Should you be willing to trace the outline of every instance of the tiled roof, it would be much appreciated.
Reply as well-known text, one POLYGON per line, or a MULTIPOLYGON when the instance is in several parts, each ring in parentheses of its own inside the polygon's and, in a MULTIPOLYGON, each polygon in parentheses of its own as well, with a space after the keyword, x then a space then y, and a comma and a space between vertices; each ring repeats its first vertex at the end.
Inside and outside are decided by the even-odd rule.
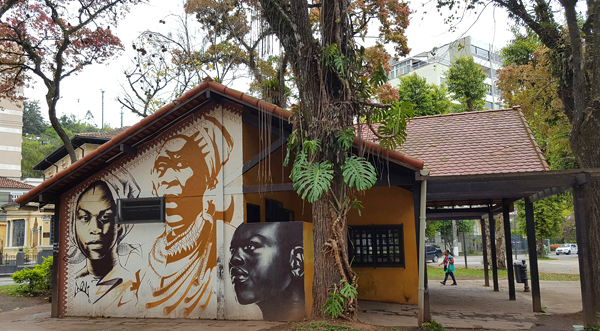
MULTIPOLYGON (((128 128, 79 160, 47 180, 24 195, 17 199, 17 203, 23 205, 38 198, 41 193, 50 193, 50 195, 56 195, 74 185, 80 180, 98 171, 106 166, 106 162, 110 162, 123 153, 121 144, 126 145, 131 145, 159 133, 161 129, 181 116, 185 116, 202 103, 210 98, 211 94, 219 94, 231 100, 236 100, 241 103, 286 119, 290 117, 291 112, 279 107, 207 79, 178 98, 136 124, 128 128)), ((386 155, 392 160, 415 168, 422 169, 423 161, 415 159, 397 151, 385 151, 379 146, 372 142, 355 140, 355 142, 381 155, 386 155)))
MULTIPOLYGON (((507 173, 550 170, 521 112, 516 109, 489 110, 412 118, 407 127, 407 141, 397 150, 413 158, 425 161, 424 169, 429 169, 432 176, 467 175, 499 173, 507 173)), ((373 134, 367 129, 362 131, 366 140, 375 140, 373 134)))
POLYGON ((4 177, 0 177, 0 188, 24 189, 30 189, 34 188, 34 186, 27 184, 14 180, 4 177))
POLYGON ((91 137, 106 138, 111 139, 116 136, 126 131, 129 127, 130 126, 126 126, 126 127, 117 128, 117 129, 105 132, 91 132, 79 133, 75 136, 91 137))

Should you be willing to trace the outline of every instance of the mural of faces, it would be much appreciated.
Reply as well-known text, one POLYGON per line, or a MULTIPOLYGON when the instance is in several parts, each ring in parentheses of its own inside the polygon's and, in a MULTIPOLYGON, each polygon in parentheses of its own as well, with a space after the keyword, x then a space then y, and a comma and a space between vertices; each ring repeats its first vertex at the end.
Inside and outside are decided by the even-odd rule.
POLYGON ((231 257, 229 263, 231 280, 239 303, 245 305, 255 303, 262 309, 264 319, 275 320, 302 319, 304 315, 304 285, 303 281, 304 269, 304 258, 302 238, 302 223, 243 223, 236 230, 231 241, 230 248, 231 257))
POLYGON ((115 262, 115 252, 119 229, 116 223, 116 205, 109 188, 105 182, 97 181, 88 186, 80 196, 76 205, 76 215, 73 226, 75 233, 76 241, 81 252, 89 260, 90 264, 84 274, 90 273, 99 276, 103 276, 110 271, 110 267, 114 266, 115 262), (99 268, 99 261, 105 260, 103 268, 99 268))
MULTIPOLYGON (((184 316, 189 315, 197 306, 201 310, 205 309, 210 301, 212 290, 210 286, 210 275, 216 264, 216 221, 223 221, 223 211, 217 211, 211 200, 204 200, 204 196, 207 191, 215 189, 218 183, 218 176, 228 159, 234 144, 232 137, 216 118, 209 116, 203 116, 199 130, 188 135, 178 134, 170 137, 164 141, 156 157, 151 171, 152 179, 152 195, 165 197, 165 207, 166 219, 164 233, 157 238, 149 257, 150 266, 159 277, 160 288, 156 288, 153 294, 158 300, 147 303, 146 308, 153 308, 162 305, 166 316, 182 305, 186 306, 184 316)), ((233 213, 233 204, 231 204, 229 212, 233 213)))

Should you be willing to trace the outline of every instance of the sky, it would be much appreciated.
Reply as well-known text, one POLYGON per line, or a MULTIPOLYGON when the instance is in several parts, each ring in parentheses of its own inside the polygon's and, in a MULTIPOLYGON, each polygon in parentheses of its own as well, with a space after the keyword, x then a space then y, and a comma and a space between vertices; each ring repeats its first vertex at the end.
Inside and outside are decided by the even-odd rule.
MULTIPOLYGON (((135 6, 124 20, 120 22, 116 34, 120 38, 125 49, 120 56, 104 64, 94 64, 86 67, 77 75, 66 78, 61 84, 61 98, 57 105, 57 115, 73 114, 82 120, 88 110, 93 114, 95 125, 101 126, 102 106, 104 99, 104 122, 114 128, 121 126, 121 106, 115 98, 124 93, 121 84, 126 81, 123 72, 131 63, 130 59, 136 54, 131 46, 133 40, 144 30, 160 31, 166 27, 158 22, 170 14, 183 14, 183 1, 149 0, 149 3, 135 6)), ((409 26, 406 32, 409 46, 412 50, 412 55, 438 47, 465 36, 469 36, 492 45, 495 48, 502 48, 512 36, 509 30, 510 22, 504 10, 489 6, 482 11, 469 13, 456 27, 454 31, 450 32, 450 26, 444 23, 444 18, 451 12, 445 11, 440 14, 435 7, 435 1, 419 0, 408 3, 412 13, 409 26)), ((47 112, 44 100, 46 91, 42 83, 33 83, 31 87, 25 90, 25 97, 31 100, 40 100, 43 114, 47 112)), ((142 119, 123 108, 123 126, 131 126, 142 119)), ((247 81, 240 80, 232 83, 231 87, 243 92, 247 91, 247 81)), ((375 36, 377 31, 373 27, 369 32, 369 36, 375 36)), ((374 42, 375 38, 366 38, 367 45, 374 42)), ((388 51, 392 52, 394 47, 388 46, 388 51)))

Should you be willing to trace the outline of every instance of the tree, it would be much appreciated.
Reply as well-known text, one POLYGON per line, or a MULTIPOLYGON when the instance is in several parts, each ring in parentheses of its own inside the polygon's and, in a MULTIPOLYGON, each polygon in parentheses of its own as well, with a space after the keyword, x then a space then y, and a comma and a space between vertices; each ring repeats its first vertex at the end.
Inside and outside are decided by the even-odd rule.
POLYGON ((37 75, 47 88, 46 99, 49 120, 64 144, 73 162, 77 161, 75 151, 56 116, 56 108, 61 92, 60 88, 62 80, 82 70, 85 66, 95 63, 101 63, 109 59, 122 49, 120 41, 111 31, 110 24, 116 24, 117 19, 127 11, 130 5, 140 2, 142 0, 101 0, 79 1, 32 0, 28 1, 7 1, 0 11, 3 17, 0 27, 0 66, 4 69, 1 71, 0 96, 12 101, 22 98, 21 93, 17 93, 27 80, 27 74, 37 75))
MULTIPOLYGON (((387 64, 366 55, 366 49, 355 42, 355 37, 366 35, 370 20, 378 20, 380 43, 395 43, 398 56, 409 52, 404 34, 410 12, 407 6, 397 0, 352 2, 344 0, 321 1, 309 4, 307 0, 215 1, 188 1, 190 5, 197 3, 217 3, 228 7, 224 10, 231 15, 241 12, 240 18, 252 17, 253 21, 248 28, 256 27, 253 35, 274 34, 286 54, 284 64, 288 62, 294 75, 298 92, 298 105, 292 108, 293 131, 288 141, 288 161, 294 156, 291 176, 296 190, 302 198, 312 203, 314 251, 313 314, 318 317, 324 316, 321 310, 334 286, 343 280, 356 288, 356 275, 351 269, 347 255, 346 214, 349 209, 361 206, 355 198, 355 193, 372 186, 376 180, 374 169, 361 155, 350 154, 354 139, 355 119, 364 119, 379 138, 384 148, 394 148, 406 138, 403 131, 413 109, 399 102, 380 104, 373 102, 374 92, 383 87, 387 76, 384 69, 387 64), (375 129, 372 123, 381 123, 375 129)), ((356 299, 347 298, 342 316, 354 320, 357 315, 356 299)), ((259 52, 268 48, 269 42, 264 42, 259 52)))
POLYGON ((398 77, 400 81, 398 85, 399 101, 406 101, 413 104, 414 112, 414 116, 424 116, 448 113, 452 105, 452 104, 447 97, 447 91, 443 86, 439 87, 433 84, 428 84, 425 78, 421 77, 416 74, 412 74, 398 77))
MULTIPOLYGON (((564 222, 565 218, 561 216, 565 205, 564 198, 559 195, 557 196, 552 196, 534 203, 534 215, 536 242, 536 248, 538 257, 544 256, 543 238, 552 238, 557 236, 563 232, 561 226, 564 222)), ((521 234, 527 235, 526 234, 525 204, 523 200, 520 200, 514 204, 518 211, 516 218, 521 234)))
POLYGON ((44 143, 42 139, 30 134, 28 134, 22 138, 22 151, 21 168, 23 177, 43 177, 43 172, 38 170, 33 170, 33 167, 54 150, 56 146, 48 143, 44 143))
MULTIPOLYGON (((524 35, 513 29, 514 39, 502 50, 502 54, 510 54, 503 61, 513 60, 506 67, 498 71, 498 86, 502 92, 502 97, 509 106, 520 105, 524 115, 551 169, 556 170, 568 169, 576 167, 568 140, 569 125, 568 120, 562 111, 562 105, 556 89, 556 80, 552 75, 548 49, 540 44, 537 36, 528 31, 529 35, 524 35)), ((534 203, 534 218, 536 226, 536 244, 538 257, 544 255, 543 238, 551 238, 558 235, 565 221, 564 210, 573 210, 572 197, 569 193, 558 197, 554 196, 534 203)), ((516 218, 524 234, 525 225, 524 202, 520 201, 515 204, 519 212, 516 218)))
MULTIPOLYGON (((522 63, 527 57, 531 60, 520 65, 513 63, 498 71, 498 87, 502 93, 502 99, 510 106, 519 105, 532 130, 537 142, 541 149, 552 170, 574 169, 577 165, 569 144, 569 135, 570 125, 568 119, 562 110, 563 106, 556 89, 557 82, 552 73, 549 51, 546 47, 540 46, 529 55, 522 49, 519 53, 523 55, 522 63)), ((518 53, 509 49, 520 47, 516 44, 509 44, 502 52, 518 53)))
POLYGON ((42 116, 41 111, 38 100, 30 101, 26 100, 24 101, 23 116, 23 136, 28 135, 26 134, 39 135, 47 129, 48 125, 42 116))
POLYGON ((519 26, 512 26, 511 30, 513 37, 504 48, 500 51, 504 68, 511 65, 526 65, 532 62, 536 64, 534 60, 534 53, 542 44, 533 31, 527 27, 524 34, 519 26))
POLYGON ((472 57, 461 56, 452 61, 452 65, 449 69, 446 76, 446 82, 448 91, 452 94, 451 98, 459 102, 462 107, 458 108, 458 112, 480 110, 485 106, 485 102, 484 98, 488 89, 484 83, 486 76, 482 69, 474 61, 472 57))
MULTIPOLYGON (((578 165, 582 168, 600 168, 600 102, 598 98, 600 94, 600 21, 599 6, 594 0, 581 4, 576 1, 564 0, 554 3, 543 0, 536 1, 492 0, 491 2, 497 6, 506 9, 517 24, 529 27, 549 50, 553 77, 556 79, 557 91, 562 104, 562 109, 570 124, 570 145, 578 165), (555 13, 560 13, 560 19, 566 20, 566 29, 555 19, 555 13)), ((600 272, 600 207, 600 182, 594 182, 581 186, 581 196, 585 196, 588 203, 584 206, 588 225, 582 231, 590 236, 591 272, 591 279, 598 279, 600 272)), ((600 309, 600 282, 592 282, 596 300, 596 310, 600 309)), ((450 0, 438 0, 439 6, 462 6, 462 1, 450 0)), ((464 4, 470 8, 482 3, 482 0, 469 0, 464 4)))

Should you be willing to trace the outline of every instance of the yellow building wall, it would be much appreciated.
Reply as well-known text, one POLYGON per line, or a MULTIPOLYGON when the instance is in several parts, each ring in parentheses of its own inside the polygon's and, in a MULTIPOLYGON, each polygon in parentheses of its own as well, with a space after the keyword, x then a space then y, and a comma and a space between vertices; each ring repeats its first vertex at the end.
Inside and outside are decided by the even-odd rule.
MULTIPOLYGON (((287 147, 284 145, 273 153, 243 175, 244 186, 248 187, 260 185, 265 185, 285 183, 293 183, 289 177, 291 166, 283 167, 283 162, 287 147)), ((311 204, 301 199, 296 192, 292 190, 288 191, 269 192, 267 187, 265 192, 244 194, 244 207, 247 203, 259 205, 261 210, 261 222, 265 222, 265 199, 276 200, 283 203, 283 208, 294 211, 295 221, 312 222, 311 204)), ((243 153, 243 159, 245 164, 263 150, 269 146, 268 141, 268 136, 264 135, 261 140, 260 129, 251 125, 244 123, 243 128, 243 142, 244 146, 243 153)), ((279 137, 271 134, 270 143, 274 143, 279 137)), ((245 214, 245 223, 247 220, 247 215, 245 214)))
MULTIPOLYGON (((403 224, 405 261, 405 268, 353 268, 359 276, 358 283, 359 299, 400 303, 417 304, 418 298, 418 273, 414 217, 413 197, 411 192, 398 187, 386 187, 374 187, 358 198, 364 206, 361 217, 353 209, 348 215, 348 222, 349 226, 356 225, 389 224, 403 224)), ((289 176, 290 167, 283 167, 282 163, 285 157, 286 149, 284 145, 258 165, 246 172, 243 177, 245 186, 291 183, 289 176)), ((265 199, 277 200, 283 203, 283 208, 294 211, 296 221, 312 223, 311 204, 304 201, 293 191, 250 193, 244 194, 244 207, 248 203, 259 205, 261 210, 261 222, 265 222, 265 199)), ((244 143, 244 164, 269 145, 264 141, 269 137, 259 138, 260 129, 245 123, 243 127, 244 143)), ((305 261, 306 270, 311 270, 305 276, 306 306, 308 317, 310 312, 309 297, 312 304, 312 282, 314 270, 305 261)), ((305 256, 313 256, 312 233, 309 246, 306 236, 308 231, 305 226, 305 256)), ((272 134, 271 144, 279 138, 272 134)), ((248 217, 244 209, 245 223, 248 217)), ((313 224, 307 224, 311 229, 313 224)))
POLYGON ((361 210, 362 216, 353 210, 348 213, 348 226, 383 224, 403 224, 405 268, 394 267, 362 268, 355 267, 352 269, 358 274, 358 299, 407 304, 418 304, 418 271, 414 215, 413 199, 412 192, 396 187, 378 186, 370 189, 362 196, 357 197, 365 207, 361 210))
POLYGON ((6 245, 7 235, 6 237, 7 226, 5 222, 1 223, 0 224, 0 254, 4 253, 3 252, 3 249, 6 245))

